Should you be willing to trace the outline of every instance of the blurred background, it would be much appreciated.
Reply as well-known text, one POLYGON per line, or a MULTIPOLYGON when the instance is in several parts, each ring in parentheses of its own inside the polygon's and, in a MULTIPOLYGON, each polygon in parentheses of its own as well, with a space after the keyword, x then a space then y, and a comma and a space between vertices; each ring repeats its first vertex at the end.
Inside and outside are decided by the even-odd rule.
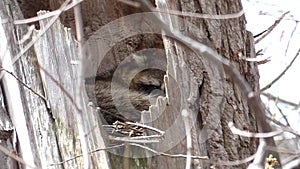
MULTIPOLYGON (((300 48, 300 29, 299 27, 300 13, 299 9, 300 5, 300 0, 242 0, 243 5, 247 21, 247 30, 251 31, 253 35, 257 35, 266 30, 271 26, 287 12, 290 11, 283 18, 270 32, 269 34, 256 44, 256 52, 260 50, 262 55, 258 56, 258 59, 262 62, 259 66, 260 76, 260 85, 261 89, 269 84, 287 69, 287 70, 271 87, 264 91, 262 93, 261 97, 266 106, 270 111, 270 117, 280 122, 284 125, 291 127, 294 130, 300 132, 300 56, 296 57, 297 53, 300 48), (291 63, 295 56, 296 58, 292 64, 291 63)), ((277 142, 285 155, 290 157, 291 152, 298 154, 300 146, 300 138, 286 132, 284 137, 276 137, 277 142)), ((261 36, 254 39, 258 40, 261 36)))

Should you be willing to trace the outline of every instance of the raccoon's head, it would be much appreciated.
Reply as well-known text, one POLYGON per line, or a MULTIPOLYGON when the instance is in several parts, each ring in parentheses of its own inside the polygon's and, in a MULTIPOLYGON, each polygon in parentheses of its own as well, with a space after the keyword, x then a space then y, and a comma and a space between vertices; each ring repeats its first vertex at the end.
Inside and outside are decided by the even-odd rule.
POLYGON ((111 80, 106 79, 96 80, 95 89, 96 98, 97 106, 99 106, 102 115, 105 121, 109 124, 111 124, 118 120, 119 121, 132 121, 136 122, 140 121, 141 111, 148 110, 150 105, 155 103, 158 96, 165 96, 164 89, 164 85, 163 80, 165 72, 160 70, 152 69, 146 69, 136 74, 132 79, 129 86, 124 86, 122 82, 118 81, 115 81, 113 86, 111 80))
POLYGON ((139 55, 133 55, 112 69, 98 73, 95 79, 95 98, 97 105, 101 108, 101 112, 105 120, 110 124, 111 124, 117 120, 122 121, 140 121, 141 111, 148 110, 150 105, 155 102, 157 97, 165 95, 164 82, 164 77, 166 69, 166 60, 165 56, 160 56, 155 52, 151 52, 147 51, 139 55), (150 55, 156 55, 154 56, 148 56, 150 55))
POLYGON ((129 88, 130 90, 134 90, 145 93, 145 94, 160 95, 164 95, 165 88, 164 87, 164 83, 163 79, 165 74, 165 71, 156 69, 147 69, 138 73, 132 80, 129 88))

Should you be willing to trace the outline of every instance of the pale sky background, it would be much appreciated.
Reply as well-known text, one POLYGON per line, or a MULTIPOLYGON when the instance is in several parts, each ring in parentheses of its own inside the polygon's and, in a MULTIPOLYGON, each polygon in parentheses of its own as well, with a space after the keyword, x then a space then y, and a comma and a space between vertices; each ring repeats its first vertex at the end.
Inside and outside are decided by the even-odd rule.
MULTIPOLYGON (((268 84, 280 74, 287 66, 294 57, 300 47, 300 27, 298 23, 300 20, 300 0, 242 0, 245 13, 246 13, 247 25, 247 29, 255 35, 265 30, 273 24, 276 20, 280 18, 283 13, 290 11, 275 29, 264 39, 256 45, 256 51, 263 49, 264 56, 269 57, 271 61, 263 65, 259 65, 260 75, 260 84, 261 88, 268 84)), ((296 104, 300 104, 300 56, 298 56, 291 68, 287 71, 285 75, 270 88, 265 92, 270 93, 283 99, 292 102, 296 104)), ((278 104, 278 105, 289 120, 292 128, 300 131, 300 107, 297 108, 288 106, 284 104, 278 104)), ((279 119, 284 122, 278 110, 272 101, 268 101, 266 97, 262 97, 263 100, 270 109, 275 115, 276 119, 279 119)))

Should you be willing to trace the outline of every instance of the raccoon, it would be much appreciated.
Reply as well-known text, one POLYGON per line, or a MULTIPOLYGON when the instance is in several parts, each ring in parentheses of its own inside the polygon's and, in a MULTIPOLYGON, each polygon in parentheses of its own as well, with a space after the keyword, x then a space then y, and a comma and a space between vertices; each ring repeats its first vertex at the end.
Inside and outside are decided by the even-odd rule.
POLYGON ((148 110, 151 103, 151 101, 155 100, 158 96, 164 96, 163 77, 165 73, 164 71, 151 69, 147 69, 139 73, 134 77, 130 83, 129 87, 123 86, 121 82, 115 85, 113 94, 111 90, 112 83, 111 79, 100 80, 96 80, 95 85, 95 95, 97 104, 103 117, 108 124, 111 124, 118 120, 123 122, 126 121, 132 121, 136 122, 140 121, 140 112, 144 110, 148 110))
MULTIPOLYGON (((164 69, 148 68, 149 69, 140 70, 146 65, 138 61, 137 63, 135 58, 135 61, 130 60, 129 62, 115 68, 107 72, 97 75, 94 79, 94 89, 86 89, 90 91, 93 90, 94 99, 93 99, 96 103, 100 110, 100 113, 102 117, 108 124, 112 124, 116 121, 127 122, 125 121, 139 122, 141 115, 141 111, 148 110, 151 104, 155 103, 157 96, 165 96, 164 87, 164 83, 163 79, 165 74, 166 73, 164 69)), ((141 62, 145 62, 149 63, 149 60, 145 59, 141 62)), ((88 83, 90 83, 88 79, 86 79, 86 87, 88 83)))

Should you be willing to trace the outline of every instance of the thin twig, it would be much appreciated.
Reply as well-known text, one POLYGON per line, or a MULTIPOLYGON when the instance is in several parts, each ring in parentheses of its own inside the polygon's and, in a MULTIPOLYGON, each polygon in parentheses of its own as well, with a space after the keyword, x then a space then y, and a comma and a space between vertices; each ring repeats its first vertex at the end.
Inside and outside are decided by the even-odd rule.
MULTIPOLYGON (((117 145, 104 148, 98 148, 94 150, 90 151, 89 150, 89 154, 95 153, 99 151, 101 151, 113 149, 124 146, 124 144, 121 144, 117 145)), ((73 157, 66 160, 62 161, 52 164, 48 165, 51 166, 60 165, 70 161, 75 160, 75 159, 83 156, 82 154, 78 155, 77 155, 73 157)))
MULTIPOLYGON (((253 160, 257 153, 254 154, 244 159, 233 161, 226 161, 220 160, 214 161, 216 160, 211 160, 206 156, 201 156, 191 155, 190 157, 193 159, 205 160, 206 161, 209 163, 216 165, 221 165, 232 166, 244 164, 253 160)), ((147 150, 157 155, 160 155, 172 158, 187 158, 188 156, 189 155, 179 154, 170 154, 162 152, 160 152, 150 148, 143 145, 132 143, 129 144, 135 146, 136 146, 147 150)))
POLYGON ((143 128, 140 128, 134 125, 127 124, 123 122, 117 121, 115 122, 114 122, 112 126, 113 130, 113 134, 114 132, 122 134, 130 138, 134 137, 135 136, 141 136, 143 133, 143 128))
POLYGON ((288 163, 283 166, 283 169, 290 169, 293 168, 291 169, 299 168, 300 164, 300 159, 298 154, 297 158, 294 159, 288 163))
POLYGON ((282 77, 292 65, 293 64, 295 60, 298 56, 300 52, 300 48, 299 48, 296 54, 290 63, 281 74, 277 77, 271 82, 260 90, 261 93, 266 90, 268 89, 282 77))
POLYGON ((259 43, 262 39, 264 39, 267 35, 271 33, 276 26, 280 23, 285 16, 286 15, 291 11, 288 11, 283 14, 282 15, 279 19, 275 21, 273 25, 272 25, 266 30, 262 32, 265 32, 265 34, 260 37, 262 38, 257 39, 255 42, 255 44, 259 43))
MULTIPOLYGON (((158 143, 162 140, 160 139, 155 139, 154 137, 154 140, 151 136, 151 140, 146 140, 149 138, 142 138, 141 140, 133 139, 131 139, 135 137, 116 137, 109 135, 109 140, 119 141, 123 142, 136 143, 146 144, 153 143, 158 143)), ((146 135, 145 137, 147 137, 146 135)))
POLYGON ((32 25, 28 27, 27 33, 23 35, 22 39, 17 41, 17 44, 20 45, 24 43, 29 39, 30 39, 30 38, 32 34, 35 29, 35 25, 32 25))
POLYGON ((236 128, 232 122, 229 122, 228 125, 232 133, 235 134, 245 137, 262 138, 268 138, 273 137, 279 135, 283 133, 283 131, 274 131, 266 133, 255 133, 247 131, 239 130, 241 129, 236 128))
POLYGON ((256 38, 260 36, 269 30, 265 30, 253 36, 253 38, 256 38))
POLYGON ((158 133, 162 136, 166 133, 165 132, 156 128, 146 125, 135 122, 136 123, 128 122, 124 122, 131 125, 135 125, 139 127, 143 127, 142 128, 151 130, 158 133))
POLYGON ((191 165, 192 146, 192 142, 191 133, 190 129, 191 129, 190 125, 189 116, 189 112, 185 109, 183 109, 181 113, 182 118, 184 123, 186 135, 186 141, 187 153, 186 164, 185 169, 190 169, 191 165))
POLYGON ((6 155, 15 160, 21 163, 22 164, 23 164, 28 167, 34 169, 38 168, 33 166, 32 166, 24 161, 23 159, 11 152, 1 145, 0 146, 0 152, 2 152, 6 155))
POLYGON ((228 14, 219 14, 221 15, 215 14, 217 15, 211 14, 201 14, 192 12, 188 12, 173 10, 169 9, 166 11, 167 10, 157 9, 153 11, 156 12, 157 12, 169 14, 173 15, 184 16, 199 18, 204 19, 211 19, 218 20, 233 19, 241 17, 245 12, 242 10, 236 13, 228 14))
POLYGON ((48 70, 47 70, 38 63, 39 68, 55 83, 61 90, 65 95, 71 102, 75 107, 78 112, 82 112, 82 111, 79 106, 78 106, 73 98, 69 92, 62 86, 60 82, 53 77, 48 70))
POLYGON ((28 89, 43 100, 44 100, 48 108, 49 104, 48 100, 45 98, 46 97, 38 93, 33 89, 25 83, 19 78, 11 72, 3 68, 0 68, 0 71, 4 71, 11 75, 12 76, 25 87, 28 89))
POLYGON ((269 93, 263 93, 265 92, 259 94, 261 94, 262 95, 268 98, 268 99, 272 99, 272 100, 281 102, 290 106, 296 107, 295 108, 299 106, 298 104, 285 100, 279 97, 273 95, 269 93))
POLYGON ((263 167, 265 164, 265 158, 266 158, 264 154, 264 153, 266 149, 266 145, 265 141, 260 141, 260 142, 256 151, 253 162, 248 166, 248 169, 261 169, 265 167, 263 167))
POLYGON ((275 105, 283 118, 285 120, 286 124, 286 126, 290 127, 289 121, 288 120, 286 116, 283 112, 281 108, 279 107, 277 103, 275 103, 275 105))
POLYGON ((230 161, 226 161, 220 160, 214 161, 210 160, 209 162, 215 165, 219 165, 219 166, 223 165, 230 166, 235 166, 247 163, 253 160, 257 154, 256 152, 255 154, 254 154, 250 156, 240 160, 230 161))
MULTIPOLYGON (((254 154, 244 159, 234 161, 230 161, 216 160, 218 161, 211 160, 206 156, 201 156, 191 155, 190 157, 193 159, 205 160, 206 161, 209 163, 217 165, 221 165, 232 166, 244 164, 253 160, 257 153, 254 154)), ((181 154, 170 154, 162 152, 157 151, 146 146, 138 144, 132 143, 128 144, 130 145, 142 148, 151 152, 157 155, 160 155, 172 158, 187 158, 187 155, 181 154)), ((95 153, 99 151, 106 151, 112 149, 114 149, 120 147, 125 146, 125 144, 120 144, 118 145, 112 146, 104 148, 100 148, 90 151, 89 150, 89 154, 95 153)), ((50 166, 60 165, 64 163, 68 162, 77 158, 82 157, 82 154, 78 155, 77 155, 69 159, 49 165, 50 166)))
POLYGON ((300 132, 299 132, 295 130, 290 127, 289 127, 274 119, 269 117, 267 117, 268 120, 273 122, 274 124, 278 125, 281 129, 282 130, 286 132, 292 133, 293 134, 297 136, 298 137, 300 137, 300 132))
POLYGON ((292 32, 288 41, 287 46, 285 52, 285 57, 289 48, 290 42, 296 30, 298 25, 298 21, 296 21, 296 24, 292 32))
MULTIPOLYGON (((81 53, 80 53, 82 49, 81 49, 85 40, 84 40, 83 23, 81 8, 81 6, 78 2, 76 6, 74 6, 74 14, 76 30, 76 35, 77 41, 78 41, 80 46, 79 51, 80 52, 78 52, 80 56, 83 54, 81 53)), ((81 59, 83 57, 78 57, 81 59)), ((78 0, 75 2, 79 1, 80 0, 78 0)))
MULTIPOLYGON (((129 144, 135 146, 136 146, 147 150, 151 152, 157 154, 155 155, 160 155, 169 157, 174 158, 187 158, 187 155, 181 154, 170 154, 162 152, 159 152, 146 146, 138 144, 132 143, 129 144)), ((198 156, 192 155, 191 158, 196 159, 207 160, 210 159, 206 156, 198 156)))
MULTIPOLYGON (((233 19, 241 17, 245 13, 244 10, 242 10, 236 13, 228 14, 201 14, 193 12, 190 12, 182 11, 167 9, 169 10, 158 9, 154 9, 153 12, 158 12, 163 13, 180 16, 195 17, 195 18, 210 19, 218 20, 229 19, 233 19)), ((141 4, 136 2, 124 0, 118 0, 118 1, 133 7, 140 7, 141 5, 141 4)))
MULTIPOLYGON (((80 63, 77 68, 78 70, 77 84, 76 95, 75 93, 76 99, 76 106, 78 106, 77 118, 78 122, 79 139, 81 144, 81 149, 83 153, 83 157, 84 167, 85 169, 89 169, 90 167, 90 159, 88 155, 88 146, 83 127, 84 125, 84 116, 81 110, 82 110, 81 104, 82 98, 81 92, 83 88, 82 83, 82 64, 80 63)), ((76 32, 76 36, 78 43, 77 53, 78 59, 82 62, 84 57, 83 56, 83 46, 84 42, 83 23, 81 9, 81 4, 78 3, 74 8, 74 13, 76 32)), ((73 2, 79 2, 79 0, 73 0, 73 2)))
POLYGON ((127 5, 131 7, 138 8, 140 7, 140 3, 132 1, 126 0, 116 0, 127 5))
POLYGON ((66 0, 57 11, 58 11, 56 15, 45 25, 44 29, 40 30, 35 38, 34 38, 23 48, 21 50, 12 60, 12 64, 13 64, 22 56, 37 42, 47 31, 57 20, 62 12, 63 12, 67 5, 71 0, 66 0))

